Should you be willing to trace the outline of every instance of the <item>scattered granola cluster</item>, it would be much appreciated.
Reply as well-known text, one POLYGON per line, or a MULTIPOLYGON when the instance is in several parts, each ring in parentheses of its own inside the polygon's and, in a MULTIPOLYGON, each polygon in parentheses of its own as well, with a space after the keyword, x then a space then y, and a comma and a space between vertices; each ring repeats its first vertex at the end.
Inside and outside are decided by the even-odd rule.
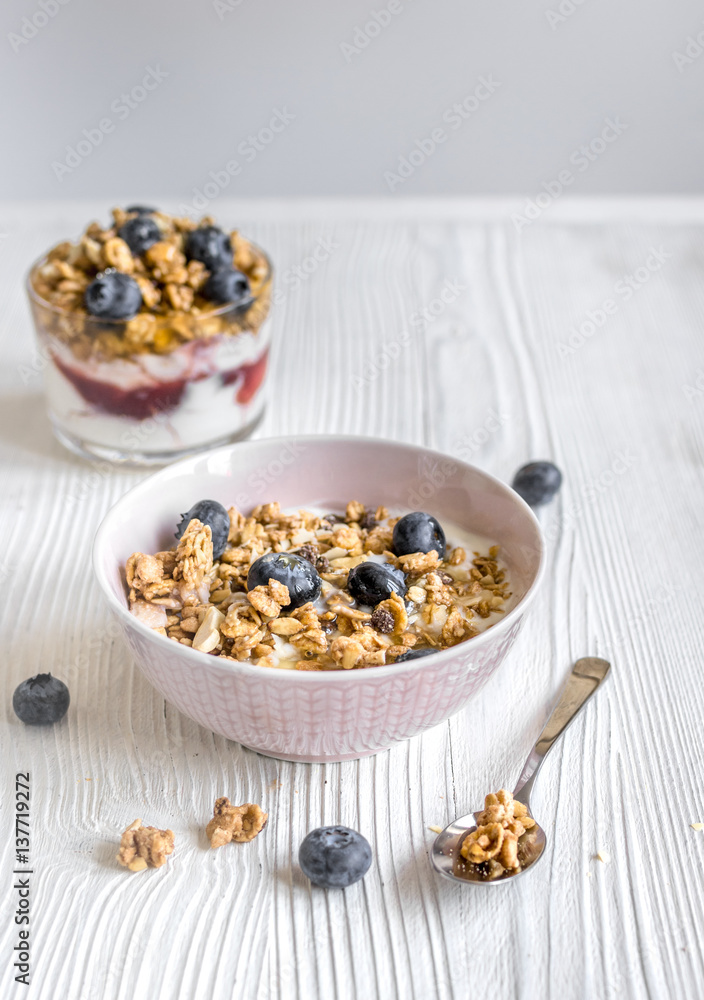
MULTIPOLYGON (((68 345, 77 358, 108 360, 144 353, 166 354, 185 342, 209 339, 219 334, 234 335, 244 330, 257 331, 269 311, 271 285, 269 264, 263 253, 236 231, 220 234, 227 245, 224 251, 228 263, 248 280, 252 300, 245 309, 224 309, 208 294, 207 284, 212 272, 204 262, 187 252, 189 235, 198 229, 209 232, 215 221, 208 216, 198 221, 175 217, 160 211, 112 209, 113 224, 106 228, 93 221, 77 243, 65 241, 55 246, 30 274, 30 283, 36 295, 50 307, 34 300, 33 305, 38 326, 68 345), (136 296, 139 311, 122 322, 103 322, 86 310, 85 293, 97 275, 126 275, 138 285, 136 296), (125 229, 125 223, 152 225, 152 242, 140 238, 139 228, 130 235, 125 229), (120 233, 132 240, 130 246, 120 233)), ((207 251, 199 256, 209 259, 207 251)))
MULTIPOLYGON (((160 830, 155 827, 142 825, 142 819, 136 819, 121 835, 120 848, 115 860, 131 871, 142 871, 149 867, 162 867, 174 849, 174 833, 170 830, 160 830)), ((214 816, 205 829, 213 849, 231 842, 245 843, 253 840, 265 826, 268 816, 257 804, 248 803, 233 807, 228 797, 220 797, 214 803, 214 816)))
POLYGON ((166 862, 167 857, 174 851, 174 833, 170 830, 163 830, 150 826, 142 826, 142 819, 137 819, 124 831, 121 837, 120 848, 117 858, 120 864, 132 871, 140 871, 150 867, 162 867, 166 862))
POLYGON ((136 552, 127 560, 126 577, 131 611, 145 623, 169 639, 224 659, 249 661, 261 666, 316 670, 364 668, 383 665, 427 651, 443 649, 473 637, 503 611, 510 594, 504 569, 498 563, 498 547, 492 546, 486 555, 468 555, 462 547, 449 548, 442 559, 436 550, 395 555, 391 550, 394 527, 399 520, 382 507, 370 511, 358 501, 348 503, 344 516, 300 510, 293 514, 282 513, 278 502, 259 505, 247 517, 234 507, 229 510, 230 527, 227 545, 219 558, 214 561, 211 526, 192 518, 175 548, 152 555, 136 552), (287 585, 275 579, 248 589, 248 577, 253 563, 266 553, 293 553, 315 568, 321 579, 320 596, 297 607, 287 585), (405 596, 392 592, 372 608, 354 599, 347 588, 350 571, 366 562, 376 562, 405 581, 405 596))
POLYGON ((260 833, 267 821, 268 814, 263 812, 259 805, 248 803, 238 806, 233 806, 227 797, 221 797, 215 801, 213 818, 207 825, 206 832, 211 844, 211 848, 217 848, 233 841, 240 843, 251 841, 260 833))
POLYGON ((460 856, 480 871, 484 878, 490 880, 520 871, 527 858, 522 855, 520 838, 536 825, 524 804, 515 800, 510 792, 502 789, 486 796, 484 811, 478 815, 476 829, 465 837, 460 848, 460 856))

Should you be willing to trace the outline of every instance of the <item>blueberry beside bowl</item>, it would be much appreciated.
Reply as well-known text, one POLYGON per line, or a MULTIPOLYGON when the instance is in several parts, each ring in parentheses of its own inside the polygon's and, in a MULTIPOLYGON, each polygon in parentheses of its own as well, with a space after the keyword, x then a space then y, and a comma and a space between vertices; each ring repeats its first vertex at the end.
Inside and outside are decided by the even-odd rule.
POLYGON ((372 854, 368 841, 360 833, 344 826, 338 825, 318 828, 310 832, 304 839, 299 849, 299 864, 303 872, 313 884, 325 888, 345 888, 362 879, 371 866, 372 854))

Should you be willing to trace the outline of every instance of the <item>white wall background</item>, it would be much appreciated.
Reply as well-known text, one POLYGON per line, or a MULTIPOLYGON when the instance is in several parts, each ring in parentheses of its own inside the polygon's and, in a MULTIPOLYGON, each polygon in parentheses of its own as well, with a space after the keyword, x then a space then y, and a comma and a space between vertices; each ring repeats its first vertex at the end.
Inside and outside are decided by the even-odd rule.
POLYGON ((289 195, 535 194, 567 168, 574 177, 570 193, 689 193, 704 189, 704 53, 704 9, 698 0, 394 0, 388 15, 389 0, 214 0, 5 0, 0 31, 4 153, 0 171, 1 195, 9 198, 158 195, 187 200, 216 173, 235 159, 241 169, 227 182, 230 196, 289 195), (390 183, 384 175, 437 127, 444 127, 446 138, 402 183, 390 183), (501 84, 458 128, 442 120, 454 103, 473 93, 481 75, 501 84), (628 126, 602 150, 598 141, 585 169, 572 155, 600 134, 608 117, 628 126), (241 144, 267 126, 276 108, 294 118, 260 151, 241 144), (130 111, 119 97, 139 85, 149 66, 169 74, 130 111), (389 22, 358 52, 349 49, 374 11, 389 22), (108 117, 111 129, 94 149, 86 139, 64 171, 68 151, 108 117))

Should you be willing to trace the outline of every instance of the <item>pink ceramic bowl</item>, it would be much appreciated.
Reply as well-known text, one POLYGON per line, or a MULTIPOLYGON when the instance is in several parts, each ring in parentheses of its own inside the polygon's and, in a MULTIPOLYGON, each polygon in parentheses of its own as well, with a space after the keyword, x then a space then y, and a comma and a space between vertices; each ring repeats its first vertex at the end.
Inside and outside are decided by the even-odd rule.
POLYGON ((249 441, 216 449, 178 462, 154 474, 130 491, 108 512, 96 536, 93 553, 95 574, 140 669, 167 700, 199 724, 268 756, 307 762, 339 761, 373 754, 438 724, 463 708, 503 661, 515 640, 543 573, 543 545, 539 525, 528 505, 506 485, 471 465, 424 448, 375 439, 313 436, 249 441), (154 552, 173 545, 173 535, 179 515, 201 498, 211 498, 247 511, 259 503, 277 500, 285 507, 321 506, 332 510, 355 498, 369 505, 426 510, 461 527, 485 535, 500 544, 518 603, 502 620, 480 635, 428 658, 362 670, 319 672, 301 672, 226 661, 193 650, 154 633, 128 612, 123 566, 132 551, 154 552))

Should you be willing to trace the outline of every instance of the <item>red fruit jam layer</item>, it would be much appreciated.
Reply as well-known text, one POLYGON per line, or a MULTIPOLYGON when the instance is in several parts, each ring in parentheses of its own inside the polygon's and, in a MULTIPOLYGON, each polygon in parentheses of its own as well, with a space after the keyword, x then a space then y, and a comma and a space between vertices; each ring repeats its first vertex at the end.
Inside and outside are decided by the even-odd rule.
MULTIPOLYGON (((194 377, 156 383, 131 390, 122 388, 112 383, 94 379, 81 373, 54 357, 56 366, 85 400, 101 412, 143 420, 158 414, 172 411, 180 405, 186 388, 189 384, 212 376, 205 371, 194 377)), ((235 399, 238 404, 244 405, 251 401, 264 378, 268 357, 268 348, 262 356, 253 363, 245 364, 220 374, 222 385, 230 385, 241 380, 235 399)))
POLYGON ((242 376, 242 381, 236 396, 236 401, 243 406, 249 403, 262 384, 266 371, 269 352, 268 348, 259 359, 252 363, 243 365, 235 369, 222 373, 221 377, 223 385, 230 385, 234 383, 242 376))

